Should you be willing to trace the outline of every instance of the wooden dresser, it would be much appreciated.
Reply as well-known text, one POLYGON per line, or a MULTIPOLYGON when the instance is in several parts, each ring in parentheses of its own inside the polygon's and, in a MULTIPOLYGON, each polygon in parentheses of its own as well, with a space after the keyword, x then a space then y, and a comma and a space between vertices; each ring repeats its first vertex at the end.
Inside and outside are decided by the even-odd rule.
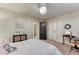
POLYGON ((22 41, 27 40, 27 34, 20 34, 18 35, 13 35, 13 42, 18 42, 22 41))

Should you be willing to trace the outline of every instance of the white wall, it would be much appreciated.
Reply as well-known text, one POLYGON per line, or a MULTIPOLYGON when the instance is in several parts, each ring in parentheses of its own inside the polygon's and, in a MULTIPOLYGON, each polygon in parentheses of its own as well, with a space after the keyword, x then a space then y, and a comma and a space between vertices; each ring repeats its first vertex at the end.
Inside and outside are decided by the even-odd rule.
POLYGON ((66 14, 53 18, 49 19, 47 19, 48 27, 47 25, 48 29, 47 28, 48 32, 47 30, 48 34, 47 37, 48 35, 48 39, 54 39, 58 41, 62 42, 62 35, 65 31, 64 26, 66 24, 71 24, 72 28, 69 30, 73 32, 72 33, 74 36, 76 32, 79 32, 79 11, 75 12, 72 13, 66 14))
POLYGON ((36 27, 37 25, 36 30, 37 38, 39 38, 39 29, 38 31, 39 27, 38 28, 39 24, 39 21, 35 18, 23 15, 16 12, 16 13, 8 10, 2 9, 0 9, 0 40, 3 39, 8 40, 6 41, 11 42, 14 40, 12 38, 14 34, 18 34, 15 32, 19 31, 21 35, 22 34, 24 33, 27 34, 28 39, 29 38, 33 38, 34 36, 34 23, 36 23, 36 27), (23 27, 21 28, 16 28, 16 23, 18 23, 22 24, 23 27))

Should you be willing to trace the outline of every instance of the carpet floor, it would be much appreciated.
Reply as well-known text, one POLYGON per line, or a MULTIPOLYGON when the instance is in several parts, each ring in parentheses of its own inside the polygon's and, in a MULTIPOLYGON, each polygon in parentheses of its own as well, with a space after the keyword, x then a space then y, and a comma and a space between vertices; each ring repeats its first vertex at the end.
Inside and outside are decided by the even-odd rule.
POLYGON ((77 50, 72 50, 70 53, 71 45, 66 44, 64 45, 61 43, 54 40, 44 40, 44 41, 49 43, 57 47, 62 54, 65 55, 79 55, 79 51, 77 50))

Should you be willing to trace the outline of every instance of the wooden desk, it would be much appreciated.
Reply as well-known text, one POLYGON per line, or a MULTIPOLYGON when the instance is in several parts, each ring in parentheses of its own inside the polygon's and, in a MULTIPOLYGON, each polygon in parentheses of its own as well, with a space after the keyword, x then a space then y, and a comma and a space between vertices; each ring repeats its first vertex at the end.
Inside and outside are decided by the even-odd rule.
POLYGON ((64 36, 63 34, 63 46, 65 43, 64 37, 68 37, 69 39, 69 43, 71 43, 72 38, 76 38, 74 37, 76 36, 70 35, 65 34, 64 36))

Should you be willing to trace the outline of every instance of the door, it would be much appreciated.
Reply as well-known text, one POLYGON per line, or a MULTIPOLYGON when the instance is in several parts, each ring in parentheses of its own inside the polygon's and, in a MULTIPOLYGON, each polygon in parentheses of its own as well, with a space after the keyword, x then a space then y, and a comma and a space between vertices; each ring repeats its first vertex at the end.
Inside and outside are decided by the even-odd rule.
POLYGON ((46 22, 40 22, 40 39, 46 40, 47 39, 46 35, 47 37, 46 30, 46 22))

